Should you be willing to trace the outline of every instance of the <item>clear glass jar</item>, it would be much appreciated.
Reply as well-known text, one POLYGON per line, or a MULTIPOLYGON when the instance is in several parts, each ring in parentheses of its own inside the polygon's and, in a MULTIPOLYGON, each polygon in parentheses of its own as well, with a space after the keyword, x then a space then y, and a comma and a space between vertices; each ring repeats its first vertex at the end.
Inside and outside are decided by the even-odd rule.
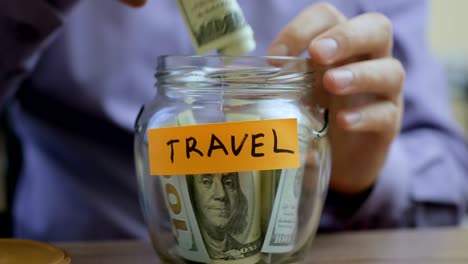
POLYGON ((304 261, 318 225, 328 185, 330 166, 329 144, 326 134, 328 123, 327 111, 321 108, 318 102, 318 92, 322 73, 309 59, 290 57, 165 56, 158 59, 157 74, 157 96, 142 108, 135 125, 135 155, 142 210, 157 254, 163 261, 171 263, 285 263, 304 261))

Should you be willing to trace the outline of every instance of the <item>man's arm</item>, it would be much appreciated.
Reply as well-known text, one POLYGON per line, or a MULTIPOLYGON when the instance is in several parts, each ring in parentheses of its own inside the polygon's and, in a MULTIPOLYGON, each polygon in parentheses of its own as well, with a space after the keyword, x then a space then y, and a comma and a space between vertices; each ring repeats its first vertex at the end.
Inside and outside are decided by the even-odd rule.
POLYGON ((329 193, 321 224, 324 230, 355 229, 412 226, 434 226, 459 224, 466 211, 468 196, 468 147, 460 131, 456 128, 450 110, 449 92, 445 78, 439 65, 432 59, 426 42, 427 8, 425 1, 378 1, 362 0, 365 11, 381 11, 393 21, 395 38, 394 55, 404 64, 407 74, 405 85, 405 109, 401 133, 393 143, 384 167, 374 186, 362 195, 351 196, 329 193))
POLYGON ((18 82, 26 73, 32 69, 39 55, 41 49, 45 47, 55 32, 59 29, 63 22, 62 17, 65 13, 77 0, 40 0, 36 1, 22 0, 0 0, 0 38, 2 41, 0 43, 0 103, 3 103, 6 98, 14 93, 18 82))

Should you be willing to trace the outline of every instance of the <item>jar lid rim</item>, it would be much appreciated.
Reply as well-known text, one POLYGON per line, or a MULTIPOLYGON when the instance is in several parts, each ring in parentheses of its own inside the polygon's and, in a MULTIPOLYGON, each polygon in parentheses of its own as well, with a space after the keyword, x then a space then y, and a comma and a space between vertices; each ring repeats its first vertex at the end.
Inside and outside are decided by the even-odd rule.
POLYGON ((279 56, 245 55, 238 56, 232 55, 217 55, 213 54, 207 55, 189 55, 175 54, 171 55, 165 54, 167 55, 162 55, 158 56, 158 59, 214 59, 223 60, 236 59, 267 60, 272 60, 295 61, 310 61, 310 58, 293 56, 279 56))

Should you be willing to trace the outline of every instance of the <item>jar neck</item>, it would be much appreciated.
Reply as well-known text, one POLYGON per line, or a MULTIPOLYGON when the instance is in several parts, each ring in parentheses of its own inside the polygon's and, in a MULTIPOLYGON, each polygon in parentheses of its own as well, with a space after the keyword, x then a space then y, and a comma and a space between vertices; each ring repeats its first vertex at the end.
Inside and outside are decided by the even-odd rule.
POLYGON ((159 57, 156 76, 157 80, 158 93, 174 98, 192 97, 194 98, 214 95, 218 96, 237 98, 296 98, 308 93, 316 85, 318 71, 310 66, 309 61, 297 58, 285 58, 279 61, 261 57, 253 57, 189 56, 159 57))

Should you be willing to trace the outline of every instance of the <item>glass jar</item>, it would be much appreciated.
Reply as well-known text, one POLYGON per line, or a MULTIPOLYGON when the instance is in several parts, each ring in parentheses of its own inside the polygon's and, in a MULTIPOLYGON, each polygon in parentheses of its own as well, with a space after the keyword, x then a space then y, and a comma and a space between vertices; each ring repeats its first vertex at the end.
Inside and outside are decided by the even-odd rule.
POLYGON ((171 263, 214 263, 230 261, 234 263, 287 263, 304 261, 318 225, 329 179, 330 165, 329 145, 326 134, 328 123, 327 111, 320 107, 318 94, 322 71, 305 58, 285 57, 173 56, 163 56, 158 59, 157 74, 157 96, 142 108, 135 125, 135 154, 141 205, 155 251, 163 261, 171 263))

